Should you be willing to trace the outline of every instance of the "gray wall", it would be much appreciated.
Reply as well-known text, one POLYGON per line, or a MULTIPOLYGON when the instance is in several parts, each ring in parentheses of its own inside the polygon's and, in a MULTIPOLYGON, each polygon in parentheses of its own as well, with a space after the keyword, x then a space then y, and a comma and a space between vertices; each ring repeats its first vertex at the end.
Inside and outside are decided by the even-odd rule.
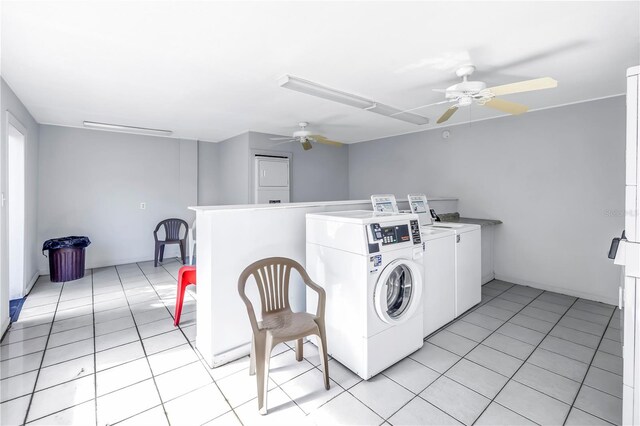
MULTIPOLYGON (((6 164, 7 152, 6 111, 11 112, 27 129, 25 153, 26 157, 25 168, 26 179, 25 184, 25 270, 24 274, 27 285, 31 283, 38 271, 37 261, 38 257, 37 220, 38 186, 39 126, 29 112, 4 80, 0 77, 0 110, 2 114, 0 121, 1 134, 0 139, 0 158, 2 162, 0 169, 1 192, 7 194, 7 185, 6 164)), ((0 225, 2 229, 2 238, 0 242, 2 246, 0 264, 0 283, 0 324, 3 324, 8 316, 8 256, 6 207, 2 207, 2 221, 0 225)))
POLYGON ((458 196, 460 213, 468 217, 501 219, 504 223, 496 228, 495 268, 497 277, 510 281, 616 303, 620 271, 606 256, 611 238, 620 234, 624 226, 625 104, 624 96, 528 113, 521 116, 500 118, 450 127, 451 138, 446 140, 441 137, 444 128, 357 144, 349 146, 349 195, 351 199, 366 198, 372 193, 394 193, 401 198, 412 192, 458 196))
MULTIPOLYGON (((289 143, 277 145, 269 138, 282 136, 255 132, 249 132, 249 145, 251 150, 261 151, 284 152, 292 154, 291 165, 291 202, 348 200, 348 146, 337 147, 319 144, 314 144, 311 150, 305 152, 299 143, 289 143)), ((250 172, 254 172, 251 165, 250 172)))
POLYGON ((255 132, 247 132, 218 143, 199 142, 199 168, 198 183, 199 205, 230 204, 246 204, 252 202, 252 175, 253 171, 252 154, 258 152, 291 153, 291 202, 341 200, 348 199, 348 148, 315 144, 312 150, 304 151, 298 143, 276 144, 268 138, 280 136, 255 132))
POLYGON ((219 144, 202 141, 198 141, 198 205, 214 205, 218 204, 218 191, 219 181, 218 170, 219 148, 219 144))
POLYGON ((217 180, 219 184, 217 187, 217 204, 225 204, 229 205, 238 204, 245 204, 249 203, 249 169, 247 160, 249 149, 249 134, 247 132, 228 139, 219 143, 218 151, 219 155, 218 165, 217 180))
MULTIPOLYGON (((93 242, 87 251, 87 268, 153 259, 154 249, 152 231, 160 220, 171 217, 178 217, 191 221, 194 214, 186 208, 196 204, 197 166, 197 142, 167 138, 46 125, 40 127, 41 146, 39 186, 38 241, 69 235, 88 235, 93 242), (139 209, 141 201, 146 203, 146 210, 139 209)), ((46 259, 41 256, 40 270, 47 271, 46 259)), ((177 253, 174 248, 165 252, 168 256, 177 253)))

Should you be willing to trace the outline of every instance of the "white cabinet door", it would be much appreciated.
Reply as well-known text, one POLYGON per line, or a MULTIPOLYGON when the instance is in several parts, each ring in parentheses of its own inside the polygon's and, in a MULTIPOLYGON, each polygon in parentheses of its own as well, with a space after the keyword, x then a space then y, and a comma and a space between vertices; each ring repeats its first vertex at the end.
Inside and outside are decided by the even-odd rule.
POLYGON ((423 319, 424 323, 423 332, 424 338, 428 335, 454 319, 455 315, 455 234, 447 237, 426 241, 426 248, 424 256, 424 265, 425 271, 423 295, 424 299, 423 310, 423 319))
POLYGON ((456 311, 454 315, 459 316, 472 307, 481 301, 481 229, 471 231, 462 233, 456 235, 457 240, 456 245, 456 311))
POLYGON ((289 187, 289 163, 288 159, 264 158, 257 158, 258 187, 289 187))

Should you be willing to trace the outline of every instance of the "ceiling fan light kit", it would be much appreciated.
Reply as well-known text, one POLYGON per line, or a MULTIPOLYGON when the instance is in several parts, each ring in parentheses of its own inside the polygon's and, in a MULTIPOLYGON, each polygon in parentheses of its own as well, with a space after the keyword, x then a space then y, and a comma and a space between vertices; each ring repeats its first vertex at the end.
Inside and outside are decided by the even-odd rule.
POLYGON ((285 88, 358 108, 414 124, 420 125, 429 124, 428 118, 412 113, 362 97, 328 87, 314 82, 290 75, 285 75, 279 79, 279 85, 285 88))

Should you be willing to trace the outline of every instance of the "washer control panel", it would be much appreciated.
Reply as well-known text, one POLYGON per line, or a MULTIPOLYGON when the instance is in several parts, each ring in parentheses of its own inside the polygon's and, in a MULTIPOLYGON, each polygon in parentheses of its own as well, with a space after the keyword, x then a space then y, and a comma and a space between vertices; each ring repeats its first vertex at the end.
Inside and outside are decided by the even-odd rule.
MULTIPOLYGON (((373 241, 381 241, 383 246, 393 244, 407 242, 411 241, 411 235, 409 231, 409 225, 396 225, 383 227, 378 223, 370 224, 370 235, 373 241)), ((419 237, 419 227, 418 229, 418 239, 419 237)), ((414 223, 418 221, 410 221, 414 223)))

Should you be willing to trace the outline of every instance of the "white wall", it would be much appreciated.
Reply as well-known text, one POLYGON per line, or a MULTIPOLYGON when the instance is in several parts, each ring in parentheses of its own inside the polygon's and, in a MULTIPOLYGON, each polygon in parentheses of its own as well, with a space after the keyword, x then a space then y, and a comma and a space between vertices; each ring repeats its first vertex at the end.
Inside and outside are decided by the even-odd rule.
MULTIPOLYGON (((197 188, 197 142, 167 138, 46 125, 41 125, 40 188, 38 238, 39 243, 51 238, 72 235, 86 235, 93 241, 87 252, 87 268, 153 259, 154 243, 152 232, 158 222, 166 218, 179 217, 191 222, 193 215, 186 207, 196 204, 197 188), (141 201, 146 203, 146 210, 139 209, 141 201)), ((40 269, 48 271, 47 259, 40 255, 40 269)), ((168 256, 177 254, 177 248, 164 253, 168 256)))
MULTIPOLYGON (((38 270, 37 263, 37 251, 38 245, 37 234, 38 170, 39 144, 39 126, 28 111, 3 79, 0 77, 0 111, 2 115, 0 119, 0 179, 0 189, 2 193, 7 193, 7 166, 6 162, 7 154, 6 111, 10 111, 16 119, 20 121, 27 129, 26 152, 25 209, 26 213, 25 222, 25 277, 27 281, 27 286, 33 283, 37 277, 38 270)), ((8 323, 8 284, 7 255, 8 251, 7 236, 6 208, 2 208, 2 219, 0 225, 1 237, 0 242, 2 246, 0 262, 0 335, 8 323)))
POLYGON ((451 139, 441 138, 443 128, 356 144, 349 147, 349 168, 350 198, 363 198, 374 192, 395 194, 404 197, 409 192, 458 196, 460 213, 468 217, 501 219, 504 223, 496 227, 495 244, 495 269, 497 277, 509 281, 609 302, 616 304, 620 270, 606 256, 611 238, 620 234, 624 226, 624 182, 625 104, 624 96, 528 113, 521 116, 482 121, 451 127, 451 139))

